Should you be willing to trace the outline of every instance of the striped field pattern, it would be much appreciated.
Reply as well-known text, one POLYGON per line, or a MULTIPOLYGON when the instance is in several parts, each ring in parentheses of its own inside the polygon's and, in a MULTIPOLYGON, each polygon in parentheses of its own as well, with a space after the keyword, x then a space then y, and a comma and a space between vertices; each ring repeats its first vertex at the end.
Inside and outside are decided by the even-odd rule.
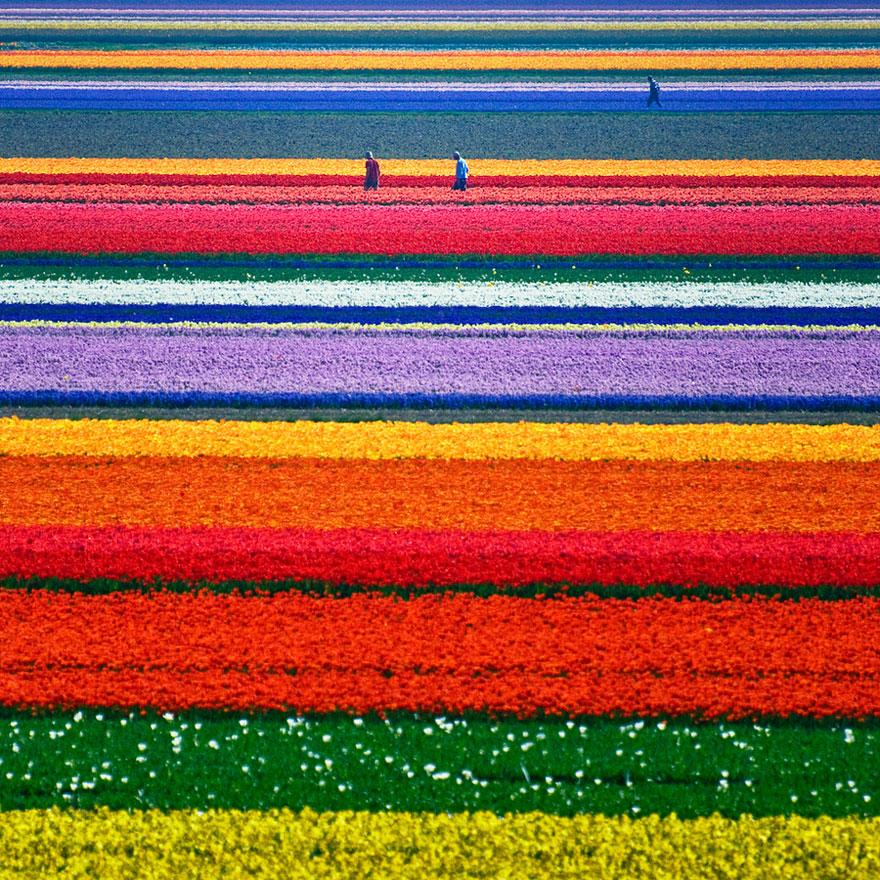
POLYGON ((558 0, 421 4, 414 0, 276 1, 0 0, 0 878, 214 878, 737 878, 868 878, 880 876, 880 161, 880 5, 558 0), (468 189, 452 190, 455 149, 470 165, 468 189), (364 190, 365 150, 381 164, 379 188, 364 190), (648 75, 660 82, 659 101, 649 101, 648 75))

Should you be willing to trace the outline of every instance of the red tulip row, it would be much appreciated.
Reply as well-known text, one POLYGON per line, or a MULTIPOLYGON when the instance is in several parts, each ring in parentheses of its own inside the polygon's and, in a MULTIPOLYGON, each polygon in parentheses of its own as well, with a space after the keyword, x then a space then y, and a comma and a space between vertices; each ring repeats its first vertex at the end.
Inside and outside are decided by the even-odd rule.
MULTIPOLYGON (((596 175, 592 176, 564 175, 479 175, 471 179, 471 188, 520 188, 599 187, 652 188, 656 187, 737 188, 817 187, 832 189, 843 187, 880 188, 880 175, 666 175, 596 175)), ((0 185, 40 184, 49 185, 94 185, 101 184, 178 186, 233 185, 260 187, 360 187, 364 177, 339 174, 160 174, 138 173, 0 173, 0 185)), ((383 188, 414 187, 426 189, 450 187, 450 176, 434 175, 399 175, 383 174, 381 181, 383 188)))
POLYGON ((469 205, 463 214, 463 206, 362 205, 250 206, 176 204, 170 205, 139 205, 0 202, 0 251, 114 252, 188 252, 430 254, 567 255, 593 253, 662 254, 880 254, 880 206, 821 206, 753 207, 469 205))
POLYGON ((880 199, 880 188, 859 186, 830 188, 819 186, 653 186, 528 186, 520 187, 484 185, 460 193, 441 186, 430 188, 413 185, 384 186, 378 191, 365 193, 360 186, 299 184, 290 180, 275 186, 221 183, 170 185, 157 180, 150 184, 120 183, 20 183, 0 184, 0 201, 125 203, 282 204, 411 204, 430 205, 453 204, 570 204, 611 205, 633 203, 658 203, 680 205, 876 204, 880 199))
POLYGON ((880 583, 880 535, 843 533, 641 532, 601 533, 577 531, 558 532, 446 531, 362 529, 317 530, 219 527, 161 528, 2 526, 0 530, 0 577, 53 577, 87 580, 98 578, 167 579, 217 582, 227 580, 319 580, 342 584, 422 586, 485 583, 514 587, 535 583, 713 586, 730 587, 763 584, 785 587, 838 586, 872 586, 880 583))
POLYGON ((653 598, 640 601, 586 598, 535 599, 429 595, 405 601, 373 596, 327 599, 293 594, 253 597, 161 593, 96 596, 14 591, 0 594, 0 695, 5 706, 136 705, 175 709, 193 706, 244 709, 288 708, 305 712, 394 710, 593 714, 689 714, 711 717, 746 717, 754 715, 872 716, 880 713, 880 599, 853 599, 843 602, 734 599, 718 602, 653 598))

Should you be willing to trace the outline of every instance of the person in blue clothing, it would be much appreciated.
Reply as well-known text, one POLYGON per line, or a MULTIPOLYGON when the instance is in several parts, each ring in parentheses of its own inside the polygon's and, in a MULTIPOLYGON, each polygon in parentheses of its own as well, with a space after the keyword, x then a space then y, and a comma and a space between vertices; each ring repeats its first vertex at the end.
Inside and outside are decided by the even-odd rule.
POLYGON ((468 165, 459 152, 455 151, 452 158, 456 161, 455 181, 452 187, 453 190, 466 191, 469 172, 468 165))
POLYGON ((660 88, 658 83, 649 75, 647 79, 649 86, 649 94, 646 106, 650 108, 654 103, 659 107, 661 107, 660 96, 660 88))

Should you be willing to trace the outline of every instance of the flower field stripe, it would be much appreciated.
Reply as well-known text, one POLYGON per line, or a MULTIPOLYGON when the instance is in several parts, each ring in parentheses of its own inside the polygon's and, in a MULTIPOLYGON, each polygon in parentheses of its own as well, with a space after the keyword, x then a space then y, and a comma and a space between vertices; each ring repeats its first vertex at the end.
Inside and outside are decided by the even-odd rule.
POLYGON ((443 412, 513 410, 530 411, 585 412, 598 410, 702 412, 755 413, 806 412, 863 414, 880 412, 880 395, 840 395, 708 394, 695 396, 652 394, 612 394, 601 396, 537 393, 508 395, 473 393, 440 394, 365 392, 241 392, 72 391, 40 389, 0 391, 0 406, 15 408, 73 407, 77 408, 131 408, 142 414, 156 408, 172 410, 189 409, 220 410, 237 415, 243 410, 277 409, 298 412, 300 418, 315 411, 372 411, 387 416, 392 410, 401 419, 411 410, 443 412))
POLYGON ((291 716, 282 713, 152 712, 87 709, 33 713, 5 709, 0 734, 5 762, 0 789, 4 812, 29 809, 125 809, 258 808, 262 809, 492 811, 502 815, 536 810, 559 816, 587 813, 697 817, 717 813, 737 820, 744 812, 755 816, 864 817, 877 815, 878 784, 872 767, 880 736, 874 721, 800 719, 702 723, 685 718, 623 720, 590 717, 523 719, 474 713, 446 718, 399 712, 385 716, 291 716), (168 772, 149 774, 159 761, 168 772))
MULTIPOLYGON (((575 119, 569 114, 508 111, 502 114, 427 113, 417 118, 406 112, 377 112, 374 116, 350 111, 315 114, 292 142, 290 117, 283 113, 156 111, 117 111, 117 115, 85 126, 82 111, 2 111, 5 156, 101 157, 211 157, 353 157, 362 151, 352 145, 373 144, 381 130, 383 147, 378 156, 386 173, 385 158, 440 158, 437 172, 449 180, 451 164, 442 145, 451 141, 470 144, 467 158, 477 184, 488 169, 472 160, 497 157, 522 160, 543 159, 716 159, 737 161, 746 153, 759 160, 879 160, 880 150, 872 134, 880 115, 869 111, 853 113, 726 113, 709 116, 655 113, 636 114, 596 113, 588 119, 575 119)), ((353 174, 362 173, 362 163, 354 163, 353 174)), ((450 72, 455 81, 465 74, 450 72)))
MULTIPOLYGON (((543 181, 552 176, 620 179, 645 177, 650 178, 725 178, 795 178, 814 177, 877 178, 880 174, 880 160, 855 159, 505 159, 487 157, 468 159, 473 171, 482 180, 487 177, 539 178, 543 181)), ((241 175, 259 175, 305 177, 335 175, 362 178, 364 161, 330 157, 269 158, 51 157, 1 157, 0 174, 51 175, 183 175, 189 177, 241 175)), ((450 176, 449 160, 383 158, 382 164, 383 177, 441 177, 446 182, 450 176)))
MULTIPOLYGON (((453 304, 476 288, 498 284, 507 297, 515 290, 549 293, 549 287, 559 285, 562 305, 591 303, 591 298, 571 298, 576 284, 607 296, 613 289, 615 298, 603 305, 640 304, 624 294, 631 285, 635 295, 651 294, 645 304, 676 304, 662 293, 701 289, 709 304, 722 304, 736 291, 742 290, 742 305, 774 305, 773 300, 762 301, 758 286, 767 288, 783 305, 823 303, 804 295, 815 290, 830 298, 826 305, 871 305, 860 293, 873 291, 880 258, 863 255, 799 255, 797 265, 784 256, 709 256, 686 260, 668 255, 635 258, 616 255, 590 255, 588 260, 543 256, 540 262, 519 256, 495 256, 492 261, 407 254, 384 257, 350 254, 341 257, 300 254, 250 255, 241 253, 177 256, 162 253, 133 255, 35 254, 1 251, 0 278, 13 291, 12 299, 37 300, 15 293, 15 284, 27 279, 51 302, 53 285, 71 285, 71 301, 90 301, 77 285, 133 282, 142 287, 139 296, 149 301, 143 283, 159 284, 156 290, 182 291, 182 280, 198 286, 199 295, 173 294, 182 302, 211 302, 220 290, 224 301, 260 304, 260 300, 247 297, 246 289, 255 284, 260 292, 283 291, 287 296, 304 293, 314 285, 326 286, 330 305, 376 303, 362 289, 398 298, 409 287, 431 295, 426 302, 453 304), (456 289, 456 296, 431 299, 444 290, 456 289), (343 290, 357 291, 350 300, 343 290), (795 296, 784 296, 787 286, 795 296)), ((525 300, 519 304, 559 305, 552 297, 525 300)), ((491 303, 487 290, 475 302, 491 303)), ((421 304, 418 298, 408 304, 421 304)))
MULTIPOLYGON (((136 82, 28 81, 0 80, 0 109, 117 111, 124 110, 335 112, 441 112, 502 113, 506 111, 531 112, 644 112, 644 97, 642 85, 575 84, 456 84, 408 82, 404 84, 292 83, 253 86, 225 83, 136 82)), ((748 112, 781 111, 789 112, 876 111, 880 108, 880 86, 872 83, 802 83, 670 84, 664 88, 664 106, 672 112, 748 112)))
POLYGON ((536 334, 628 334, 649 333, 710 335, 722 339, 727 335, 738 337, 744 334, 800 335, 808 338, 843 332, 852 336, 880 333, 880 325, 867 325, 859 323, 822 325, 731 323, 715 324, 693 323, 611 323, 531 322, 517 323, 484 321, 458 323, 445 321, 387 322, 366 323, 354 321, 307 321, 303 322, 279 321, 168 321, 156 323, 132 319, 127 315, 124 320, 88 321, 38 318, 19 321, 0 321, 0 330, 19 330, 78 331, 85 327, 99 331, 154 332, 163 330, 229 333, 274 332, 305 334, 328 332, 359 334, 414 334, 428 332, 438 335, 455 333, 536 334))
POLYGON ((867 329, 732 330, 728 331, 656 329, 507 330, 497 328, 397 329, 350 332, 346 330, 225 327, 63 325, 59 326, 7 324, 0 327, 1 401, 14 404, 67 403, 291 405, 417 406, 694 407, 876 409, 880 386, 880 332, 867 329))
POLYGON ((671 17, 666 9, 653 21, 617 18, 596 19, 596 10, 578 11, 578 17, 543 19, 537 16, 544 10, 530 10, 524 15, 513 15, 514 10, 503 10, 498 17, 483 12, 480 18, 470 16, 462 18, 433 10, 431 18, 409 18, 377 16, 371 19, 334 18, 314 19, 315 9, 299 17, 281 10, 269 10, 264 14, 238 18, 232 10, 225 10, 219 15, 188 16, 170 15, 139 17, 136 12, 116 10, 114 16, 95 14, 97 10, 65 10, 65 16, 54 14, 47 18, 34 18, 34 8, 1 13, 0 20, 3 27, 34 31, 126 30, 197 31, 204 30, 235 31, 380 32, 433 31, 610 31, 735 31, 744 30, 833 31, 837 30, 870 31, 878 28, 876 19, 863 17, 868 10, 862 10, 861 16, 852 16, 846 11, 837 16, 820 18, 790 17, 787 10, 775 10, 768 16, 757 16, 755 10, 750 10, 751 18, 671 17))
POLYGON ((406 252, 431 254, 572 255, 595 253, 642 254, 880 254, 880 206, 856 205, 747 207, 737 206, 592 206, 467 205, 469 226, 461 227, 463 206, 362 205, 254 206, 176 204, 166 205, 137 205, 0 202, 0 249, 25 252, 124 253, 160 252, 175 253, 340 253, 389 254, 406 252))
MULTIPOLYGON (((640 83, 628 82, 598 81, 515 81, 459 82, 438 80, 366 81, 356 79, 247 81, 167 78, 150 80, 140 78, 120 79, 66 79, 4 78, 0 87, 4 91, 58 92, 88 90, 112 92, 173 91, 200 93, 204 92, 257 93, 387 92, 392 93, 429 92, 441 89, 450 93, 484 93, 492 91, 500 95, 507 93, 630 93, 643 96, 644 90, 640 83)), ((814 92, 817 98, 824 92, 848 91, 873 93, 878 87, 876 82, 847 79, 807 81, 792 79, 747 80, 743 82, 685 81, 676 79, 664 88, 665 94, 687 91, 712 92, 723 90, 733 93, 803 91, 814 92)))
POLYGON ((12 707, 141 706, 174 711, 189 708, 358 713, 389 710, 569 715, 692 715, 709 719, 791 715, 864 717, 880 715, 880 680, 876 646, 880 633, 880 599, 858 597, 845 602, 781 602, 755 597, 713 602, 687 599, 531 598, 426 595, 408 600, 358 595, 333 600, 289 593, 259 596, 163 593, 98 596, 8 591, 0 595, 4 639, 0 647, 0 704, 12 707))
MULTIPOLYGON (((436 305, 410 306, 356 306, 145 303, 135 300, 130 304, 123 302, 101 303, 0 301, 0 326, 67 327, 84 324, 123 329, 153 329, 162 324, 210 329, 268 329, 303 330, 400 331, 426 330, 451 331, 460 328, 509 331, 548 330, 576 332, 603 331, 710 331, 720 334, 753 330, 780 332, 826 332, 840 328, 855 334, 880 330, 880 306, 640 306, 452 306, 436 305)), ((263 294, 272 299, 272 292, 258 289, 242 291, 242 298, 263 294)), ((858 301, 861 291, 852 296, 858 301)))
POLYGON ((84 582, 105 578, 159 582, 178 580, 205 586, 231 581, 260 582, 300 582, 309 591, 346 593, 347 584, 369 592, 369 587, 394 586, 417 589, 482 584, 501 588, 543 584, 662 586, 737 588, 763 584, 786 590, 800 588, 868 588, 880 583, 880 535, 849 532, 635 532, 444 530, 366 528, 333 530, 223 527, 148 528, 0 525, 0 576, 7 578, 64 578, 84 582))
MULTIPOLYGON (((481 315, 477 312, 471 322, 423 321, 380 321, 372 323, 334 320, 293 321, 199 321, 187 320, 156 322, 137 320, 128 314, 122 319, 99 321, 61 320, 43 317, 22 320, 0 321, 0 330, 15 330, 79 331, 85 327, 99 332, 116 331, 130 332, 193 331, 197 333, 222 333, 237 334, 253 332, 304 334, 331 332, 339 334, 415 334, 428 332, 436 335, 449 334, 557 334, 568 333, 575 337, 586 334, 626 335, 660 333, 673 335, 691 333, 723 339, 727 335, 738 338, 745 334, 799 335, 808 338, 843 332, 851 336, 880 333, 880 324, 812 324, 724 323, 720 324, 639 322, 633 323, 581 323, 544 321, 515 323, 480 320, 481 315)), ((245 312, 244 317, 255 317, 245 312)))
POLYGON ((880 426, 777 424, 747 425, 712 424, 682 425, 521 423, 434 424, 415 422, 247 422, 0 418, 0 456, 188 457, 203 456, 276 459, 307 458, 387 460, 391 459, 611 461, 692 461, 880 462, 880 426))
POLYGON ((0 522, 6 525, 174 527, 217 526, 306 529, 386 529, 540 531, 687 531, 880 532, 880 513, 874 503, 880 472, 880 462, 603 461, 496 461, 285 459, 214 457, 193 458, 58 456, 0 457, 0 480, 16 489, 0 511, 0 522))
MULTIPOLYGON (((543 6, 516 4, 493 9, 479 8, 472 9, 441 7, 426 8, 416 2, 396 2, 393 8, 371 8, 369 3, 354 3, 343 9, 334 9, 331 3, 304 10, 269 5, 247 8, 233 8, 196 0, 185 7, 170 9, 160 5, 140 9, 101 3, 85 8, 77 5, 78 0, 57 0, 46 15, 35 19, 36 9, 9 4, 0 13, 4 21, 30 17, 37 21, 56 20, 72 23, 124 20, 133 23, 156 21, 199 22, 255 22, 270 21, 330 28, 353 29, 369 28, 377 24, 396 22, 403 28, 451 22, 465 28, 470 23, 483 23, 489 28, 516 22, 529 27, 542 23, 549 28, 560 26, 580 27, 582 23, 606 23, 640 29, 644 23, 637 4, 626 2, 612 9, 598 5, 576 9, 565 9, 565 2, 552 2, 543 6)), ((678 22, 680 28, 692 23, 714 28, 717 21, 723 30, 726 24, 735 29, 738 22, 768 24, 814 25, 819 28, 839 22, 868 22, 867 9, 845 9, 833 6, 806 8, 781 6, 770 10, 751 8, 719 10, 701 6, 665 8, 645 26, 650 29, 653 22, 678 22)))
POLYGON ((468 70, 631 71, 708 70, 727 71, 750 70, 874 70, 880 68, 880 52, 871 49, 750 51, 746 50, 631 51, 415 51, 399 52, 384 50, 335 52, 237 50, 195 51, 163 50, 114 50, 94 51, 46 50, 34 51, 11 49, 0 55, 0 69, 68 68, 72 69, 287 70, 468 70))
MULTIPOLYGON (((516 332, 535 330, 582 332, 597 331, 711 331, 718 334, 756 330, 778 332, 826 332, 840 328, 855 334, 880 330, 880 306, 630 306, 478 306, 472 305, 354 306, 154 303, 137 300, 150 297, 144 284, 132 302, 82 303, 64 301, 46 302, 21 302, 0 300, 0 327, 9 325, 63 328, 83 324, 122 329, 154 329, 163 324, 209 329, 266 329, 305 330, 398 331, 426 330, 449 331, 461 328, 516 332)), ((242 298, 264 295, 271 300, 272 290, 242 290, 242 298)), ((854 301, 865 295, 858 288, 852 287, 854 301)))
MULTIPOLYGON (((522 199, 535 198, 540 194, 552 200, 576 199, 578 190, 585 190, 597 198, 604 195, 647 201, 668 200, 670 191, 681 199, 703 193, 704 201, 730 200, 736 197, 762 201, 783 200, 787 192, 802 192, 818 199, 822 193, 833 200, 875 201, 880 177, 870 173, 835 174, 715 173, 705 175, 677 173, 599 174, 515 174, 510 168, 496 174, 480 174, 479 183, 457 197, 462 201, 485 199, 491 195, 502 201, 506 190, 518 190, 522 199)), ((267 200, 274 194, 302 194, 304 187, 324 192, 327 201, 330 194, 363 200, 362 173, 299 173, 293 168, 277 173, 198 173, 97 171, 45 173, 41 172, 0 172, 0 185, 31 200, 46 187, 82 192, 84 188, 104 187, 106 192, 125 191, 135 200, 140 191, 162 194, 156 200, 185 195, 188 187, 207 193, 203 201, 214 201, 227 190, 246 189, 253 200, 267 200)), ((379 198, 395 196, 450 198, 448 173, 432 173, 383 174, 379 198)), ((395 165, 407 160, 392 160, 395 165)))
POLYGON ((696 876, 712 870, 719 876, 734 862, 742 880, 772 876, 806 876, 805 871, 818 871, 822 877, 845 877, 857 852, 858 871, 875 871, 878 864, 878 820, 783 817, 726 819, 715 817, 690 820, 613 818, 588 814, 565 820, 535 812, 505 818, 486 812, 455 814, 385 812, 291 813, 286 811, 86 812, 51 810, 4 813, 0 819, 0 856, 17 877, 31 870, 34 876, 48 876, 60 862, 81 866, 85 874, 115 880, 147 871, 154 878, 213 875, 268 880, 281 876, 295 880, 338 880, 378 872, 389 880, 418 876, 447 877, 502 875, 516 880, 556 878, 563 863, 577 876, 618 877, 636 858, 644 876, 696 876), (206 841, 223 841, 208 848, 206 841))
MULTIPOLYGON (((817 205, 876 204, 880 199, 880 187, 873 185, 831 187, 827 185, 794 186, 785 178, 759 186, 736 185, 733 179, 724 180, 721 184, 648 186, 642 178, 633 187, 627 182, 618 185, 598 177, 596 186, 589 186, 581 179, 568 179, 555 185, 532 182, 522 186, 511 185, 512 179, 496 178, 501 184, 485 182, 464 194, 451 192, 443 181, 431 177, 384 183, 381 193, 368 197, 371 204, 413 205, 474 204, 570 204, 611 205, 657 203, 684 205, 817 205)), ((171 202, 191 204, 364 204, 365 197, 355 178, 334 186, 324 178, 315 184, 290 183, 303 178, 282 178, 278 184, 169 183, 157 176, 148 184, 127 184, 121 181, 76 183, 70 182, 47 183, 43 181, 0 183, 0 201, 37 203, 48 202, 136 204, 171 202)))
MULTIPOLYGON (((478 323, 481 315, 520 318, 526 314, 547 323, 557 315, 579 319, 559 323, 737 323, 737 309, 764 319, 757 323, 839 323, 824 316, 839 315, 841 324, 875 324, 880 313, 880 283, 801 281, 688 281, 679 269, 677 280, 659 281, 535 281, 475 280, 449 278, 448 282, 316 278, 275 280, 248 279, 246 270, 239 270, 240 278, 225 280, 24 277, 0 279, 0 309, 15 304, 42 307, 111 306, 115 307, 174 306, 223 306, 280 307, 287 321, 316 320, 337 315, 341 321, 370 317, 362 323, 381 323, 376 318, 435 316, 451 323, 461 310, 470 323, 478 323), (804 320, 789 320, 794 309, 804 310, 804 320)), ((185 312, 195 321, 199 311, 185 312)))

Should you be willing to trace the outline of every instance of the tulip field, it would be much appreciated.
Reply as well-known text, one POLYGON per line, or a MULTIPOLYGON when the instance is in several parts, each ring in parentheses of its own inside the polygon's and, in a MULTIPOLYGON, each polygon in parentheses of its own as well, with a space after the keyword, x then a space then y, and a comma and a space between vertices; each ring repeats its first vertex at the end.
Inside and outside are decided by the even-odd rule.
POLYGON ((880 5, 570 0, 497 2, 171 0, 0 0, 0 878, 525 878, 831 880, 880 877, 880 5), (470 166, 467 190, 452 190, 456 150, 470 166), (364 190, 365 152, 382 168, 378 189, 364 190))

